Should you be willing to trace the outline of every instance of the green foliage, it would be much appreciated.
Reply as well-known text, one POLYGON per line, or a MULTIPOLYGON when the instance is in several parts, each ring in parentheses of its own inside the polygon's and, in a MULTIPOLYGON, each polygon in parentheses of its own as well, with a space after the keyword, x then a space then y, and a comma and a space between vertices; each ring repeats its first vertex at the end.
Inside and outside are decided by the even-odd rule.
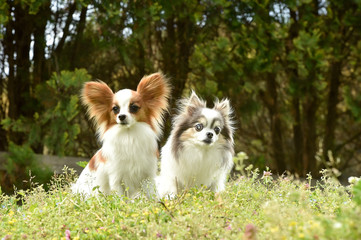
POLYGON ((28 142, 33 147, 42 144, 52 153, 58 155, 79 155, 78 149, 79 143, 77 138, 80 132, 79 105, 79 96, 80 90, 84 82, 92 80, 90 76, 85 69, 78 69, 73 72, 67 71, 62 71, 59 75, 54 73, 51 78, 43 84, 38 85, 35 90, 37 98, 43 108, 41 112, 35 112, 32 119, 20 118, 16 120, 12 120, 8 118, 2 121, 3 127, 7 130, 26 133, 28 142))
POLYGON ((241 177, 228 183, 224 192, 215 194, 203 188, 194 188, 181 194, 173 200, 162 199, 158 201, 147 200, 145 196, 132 200, 114 195, 84 198, 69 192, 75 175, 72 171, 66 170, 64 174, 53 179, 48 193, 40 186, 35 186, 30 190, 18 191, 16 195, 0 195, 0 237, 16 239, 24 238, 45 239, 59 238, 86 239, 222 239, 358 239, 361 232, 359 217, 361 213, 361 205, 351 200, 347 188, 328 178, 312 186, 308 183, 295 180, 290 176, 283 176, 276 179, 271 178, 269 172, 264 173, 263 179, 258 178, 257 169, 247 177, 241 177), (16 204, 20 201, 21 205, 16 204))
POLYGON ((356 184, 353 186, 352 191, 353 195, 353 199, 360 207, 361 205, 361 180, 358 180, 356 184))
MULTIPOLYGON (((2 1, 0 4, 0 26, 3 27, 8 21, 8 5, 6 1, 2 1)), ((0 39, 4 38, 3 37, 3 33, 4 34, 1 30, 0 33, 0 39)))
POLYGON ((81 167, 85 168, 88 163, 87 161, 79 161, 75 163, 77 164, 77 165, 81 167))
POLYGON ((49 182, 52 175, 52 171, 46 167, 42 166, 39 162, 29 145, 25 144, 26 145, 19 146, 11 142, 10 141, 9 148, 9 152, 5 166, 6 172, 3 178, 1 178, 1 185, 4 191, 8 193, 13 192, 14 188, 21 189, 30 187, 30 182, 35 175, 35 181, 43 183, 49 182))
POLYGON ((62 155, 66 154, 73 155, 77 155, 77 137, 80 132, 80 124, 77 118, 79 113, 79 96, 80 90, 84 82, 92 80, 85 69, 80 69, 73 72, 67 71, 63 71, 58 75, 54 73, 50 80, 45 83, 45 84, 38 86, 36 90, 38 99, 45 108, 45 110, 40 117, 34 117, 36 121, 40 123, 40 126, 46 126, 46 131, 43 129, 37 129, 41 130, 42 134, 33 134, 36 136, 43 136, 42 142, 54 153, 58 155, 62 155))
POLYGON ((358 122, 360 122, 361 120, 361 107, 360 109, 361 103, 361 97, 355 91, 355 89, 351 89, 351 88, 347 86, 344 88, 344 92, 345 102, 347 107, 350 111, 351 112, 354 119, 358 122))

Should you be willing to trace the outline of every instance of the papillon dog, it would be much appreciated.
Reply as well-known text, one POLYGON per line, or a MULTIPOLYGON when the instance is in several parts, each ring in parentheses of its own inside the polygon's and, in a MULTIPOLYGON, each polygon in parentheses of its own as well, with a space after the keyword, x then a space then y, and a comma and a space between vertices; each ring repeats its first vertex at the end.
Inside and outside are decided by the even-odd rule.
POLYGON ((114 192, 120 195, 125 195, 131 198, 137 195, 142 188, 144 183, 148 180, 153 184, 156 175, 157 167, 157 160, 159 155, 158 148, 158 140, 162 133, 163 117, 168 108, 168 99, 170 95, 170 86, 167 79, 160 73, 155 73, 151 75, 143 77, 139 83, 136 91, 125 89, 119 91, 115 93, 103 82, 86 82, 82 91, 82 102, 87 107, 89 116, 95 123, 99 140, 102 144, 102 146, 91 159, 72 188, 73 192, 88 195, 100 192, 107 194, 114 192))
POLYGON ((174 117, 171 134, 161 152, 161 171, 160 176, 156 179, 159 198, 168 197, 172 198, 182 190, 202 185, 215 192, 224 191, 228 173, 232 170, 234 153, 233 144, 233 131, 232 110, 230 106, 229 100, 225 99, 221 101, 215 100, 213 108, 207 108, 205 100, 200 99, 193 91, 191 95, 188 99, 181 100, 178 115, 174 117))

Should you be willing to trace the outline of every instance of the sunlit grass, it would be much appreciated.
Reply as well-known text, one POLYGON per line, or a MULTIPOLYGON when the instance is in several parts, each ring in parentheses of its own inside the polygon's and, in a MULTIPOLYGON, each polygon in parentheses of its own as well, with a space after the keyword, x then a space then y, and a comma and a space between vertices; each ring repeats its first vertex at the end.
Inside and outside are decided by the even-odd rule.
MULTIPOLYGON (((219 194, 215 194, 204 189, 193 189, 172 200, 149 200, 145 197, 133 200, 122 198, 116 195, 92 197, 84 199, 78 195, 70 194, 69 185, 75 176, 69 170, 64 175, 54 178, 47 193, 41 186, 35 186, 29 191, 17 191, 16 195, 9 196, 1 195, 0 222, 0 235, 2 239, 136 239, 140 238, 159 239, 254 239, 255 234, 258 239, 357 239, 361 234, 361 226, 359 222, 361 214, 361 207, 357 200, 352 199, 351 186, 344 187, 331 178, 325 177, 315 186, 310 186, 310 182, 301 182, 285 176, 274 179, 267 171, 262 178, 257 176, 257 171, 251 172, 228 183, 225 191, 219 194)), ((360 191, 361 187, 359 182, 355 190, 360 191)))

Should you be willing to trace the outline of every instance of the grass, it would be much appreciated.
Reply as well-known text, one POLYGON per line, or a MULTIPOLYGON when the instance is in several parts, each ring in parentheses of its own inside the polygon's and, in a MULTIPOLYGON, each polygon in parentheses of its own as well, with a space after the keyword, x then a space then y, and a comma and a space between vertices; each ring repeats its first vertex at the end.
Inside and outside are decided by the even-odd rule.
MULTIPOLYGON (((314 186, 310 186, 310 182, 297 181, 290 176, 284 176, 274 179, 266 171, 260 179, 256 170, 229 182, 224 192, 215 194, 204 189, 192 189, 173 200, 152 201, 143 197, 133 200, 128 200, 115 195, 92 197, 85 200, 79 196, 71 194, 68 186, 74 179, 73 171, 65 170, 63 175, 55 177, 51 182, 49 191, 45 191, 42 186, 33 185, 32 189, 26 191, 20 190, 11 196, 1 195, 0 222, 0 239, 162 239, 349 239, 358 239, 361 235, 361 227, 359 223, 361 214, 361 180, 354 186, 343 186, 333 179, 325 176, 314 186)), ((307 181, 312 181, 310 176, 307 181)))

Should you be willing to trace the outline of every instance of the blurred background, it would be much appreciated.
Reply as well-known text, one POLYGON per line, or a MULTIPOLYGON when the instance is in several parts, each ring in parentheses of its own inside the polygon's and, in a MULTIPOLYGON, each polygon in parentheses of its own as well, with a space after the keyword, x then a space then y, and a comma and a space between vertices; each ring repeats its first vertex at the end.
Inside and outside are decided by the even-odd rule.
MULTIPOLYGON (((88 0, 6 0, 0 2, 0 121, 0 151, 8 152, 0 169, 0 180, 3 190, 13 186, 24 187, 23 179, 29 178, 29 170, 41 181, 47 181, 51 174, 38 163, 35 154, 66 156, 91 157, 100 145, 96 139, 94 129, 79 101, 79 92, 84 82, 99 79, 109 84, 114 91, 124 88, 134 89, 143 76, 160 70, 169 77, 173 86, 172 97, 172 114, 177 99, 189 95, 191 88, 210 103, 217 97, 230 99, 234 109, 236 123, 235 144, 236 153, 245 152, 236 158, 236 163, 245 165, 252 164, 262 170, 267 166, 275 173, 289 172, 303 178, 309 173, 316 177, 323 168, 331 169, 334 176, 361 174, 361 94, 361 0, 287 0, 283 1, 267 0, 161 0, 157 1, 143 0, 130 1, 88 0)), ((169 135, 170 121, 168 116, 164 137, 162 144, 169 135)))

